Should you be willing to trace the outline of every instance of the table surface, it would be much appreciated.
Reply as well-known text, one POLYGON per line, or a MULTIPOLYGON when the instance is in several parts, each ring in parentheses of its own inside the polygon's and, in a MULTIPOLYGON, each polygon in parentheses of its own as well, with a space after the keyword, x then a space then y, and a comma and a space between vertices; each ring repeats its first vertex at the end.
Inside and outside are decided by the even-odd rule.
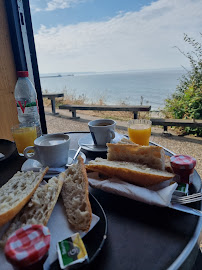
MULTIPOLYGON (((130 199, 115 195, 96 189, 89 188, 89 190, 101 204, 106 214, 108 222, 108 232, 106 240, 102 250, 92 263, 85 267, 85 269, 108 270, 116 269, 117 270, 121 269, 128 270, 134 269, 149 270, 153 269, 157 270, 164 269, 185 269, 190 270, 192 267, 196 258, 198 250, 196 243, 199 236, 202 223, 202 218, 189 214, 181 212, 168 208, 163 208, 144 204, 130 199)), ((0 163, 0 187, 11 178, 16 171, 20 169, 26 158, 19 156, 15 152, 9 161, 0 163)), ((78 139, 88 133, 69 133, 71 140, 70 145, 70 149, 78 149, 78 139)), ((97 157, 106 157, 106 153, 101 153, 87 152, 82 150, 86 155, 88 161, 97 157)), ((195 180, 197 189, 201 187, 201 179, 195 170, 195 180)), ((191 205, 198 209, 202 209, 201 201, 191 205)), ((172 153, 167 152, 167 154, 172 155, 172 153)))

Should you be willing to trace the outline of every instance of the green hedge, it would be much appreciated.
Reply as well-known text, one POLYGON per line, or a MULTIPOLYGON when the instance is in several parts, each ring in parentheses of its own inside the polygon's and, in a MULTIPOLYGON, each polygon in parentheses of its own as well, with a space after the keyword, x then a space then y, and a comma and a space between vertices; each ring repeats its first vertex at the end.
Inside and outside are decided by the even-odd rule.
MULTIPOLYGON (((200 43, 196 41, 192 38, 189 38, 185 33, 184 38, 185 42, 188 42, 192 47, 192 51, 187 53, 180 51, 182 53, 188 58, 190 62, 191 70, 187 71, 186 75, 183 75, 178 86, 177 87, 175 93, 169 98, 165 100, 165 106, 164 111, 168 117, 173 117, 176 119, 202 119, 202 47, 200 43)), ((195 134, 202 137, 202 128, 185 128, 185 131, 189 134, 195 134)), ((202 37, 202 34, 199 35, 202 37)))

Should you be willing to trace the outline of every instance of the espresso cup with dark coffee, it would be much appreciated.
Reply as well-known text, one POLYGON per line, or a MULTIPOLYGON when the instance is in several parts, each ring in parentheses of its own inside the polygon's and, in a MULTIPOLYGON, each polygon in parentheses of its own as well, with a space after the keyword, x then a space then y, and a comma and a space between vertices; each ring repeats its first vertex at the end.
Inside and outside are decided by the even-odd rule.
POLYGON ((94 120, 89 122, 88 125, 95 145, 104 146, 106 146, 106 143, 112 142, 110 141, 115 138, 115 129, 116 123, 114 120, 108 119, 97 119, 99 120, 94 120))
POLYGON ((45 168, 45 166, 54 167, 59 167, 63 166, 67 163, 68 159, 69 146, 70 142, 70 137, 66 134, 49 134, 37 138, 34 142, 34 146, 30 146, 25 148, 24 152, 24 156, 28 159, 33 159, 39 161, 45 168), (31 149, 32 153, 28 153, 31 149))

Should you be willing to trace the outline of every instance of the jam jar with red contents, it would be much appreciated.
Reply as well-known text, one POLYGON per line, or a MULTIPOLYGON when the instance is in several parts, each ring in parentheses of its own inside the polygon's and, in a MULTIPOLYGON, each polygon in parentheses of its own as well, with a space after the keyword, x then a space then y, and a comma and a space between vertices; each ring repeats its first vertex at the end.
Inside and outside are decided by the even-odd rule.
POLYGON ((194 167, 196 166, 196 159, 190 156, 184 155, 175 155, 170 158, 171 165, 174 172, 178 177, 177 182, 185 183, 190 184, 193 182, 194 167))
POLYGON ((25 226, 15 231, 8 239, 5 246, 4 252, 7 259, 12 265, 14 269, 18 269, 37 270, 43 269, 43 265, 48 257, 48 252, 50 245, 50 232, 48 228, 42 225, 25 225, 25 226))

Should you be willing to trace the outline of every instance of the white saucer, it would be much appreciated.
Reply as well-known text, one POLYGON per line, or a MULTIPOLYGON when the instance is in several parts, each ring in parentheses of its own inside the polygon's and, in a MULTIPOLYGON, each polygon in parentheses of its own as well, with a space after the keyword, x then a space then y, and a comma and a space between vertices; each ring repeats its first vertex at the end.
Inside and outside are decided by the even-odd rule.
MULTIPOLYGON (((106 152, 107 150, 107 146, 98 146, 94 144, 91 134, 87 134, 87 135, 79 139, 78 144, 78 145, 82 147, 82 149, 87 150, 85 151, 98 152, 106 152)), ((115 133, 115 138, 110 142, 112 143, 116 143, 121 140, 121 139, 125 137, 125 136, 116 132, 115 133)))
MULTIPOLYGON (((37 172, 41 169, 43 168, 42 164, 37 161, 38 160, 31 159, 27 159, 23 164, 21 168, 21 171, 28 171, 32 170, 37 172)), ((50 168, 46 175, 44 176, 45 180, 47 178, 52 178, 50 177, 56 176, 61 172, 65 171, 66 169, 64 165, 63 167, 55 168, 50 168)), ((75 155, 77 150, 71 149, 69 151, 68 163, 70 163, 75 155)), ((83 158, 85 164, 86 158, 86 157, 84 153, 82 152, 80 152, 81 157, 83 158)))

